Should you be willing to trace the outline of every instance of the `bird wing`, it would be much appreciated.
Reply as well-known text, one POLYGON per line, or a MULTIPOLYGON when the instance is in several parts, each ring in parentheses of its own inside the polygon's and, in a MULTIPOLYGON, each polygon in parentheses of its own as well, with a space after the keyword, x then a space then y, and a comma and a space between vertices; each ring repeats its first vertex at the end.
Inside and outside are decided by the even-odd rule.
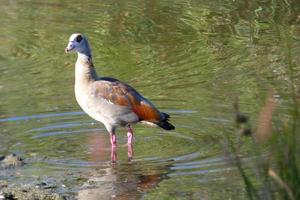
POLYGON ((116 79, 110 78, 102 78, 94 83, 94 91, 96 96, 106 100, 107 101, 112 104, 123 106, 129 108, 138 116, 140 120, 143 120, 153 122, 158 122, 162 120, 163 116, 155 107, 151 102, 146 99, 130 86, 116 79))

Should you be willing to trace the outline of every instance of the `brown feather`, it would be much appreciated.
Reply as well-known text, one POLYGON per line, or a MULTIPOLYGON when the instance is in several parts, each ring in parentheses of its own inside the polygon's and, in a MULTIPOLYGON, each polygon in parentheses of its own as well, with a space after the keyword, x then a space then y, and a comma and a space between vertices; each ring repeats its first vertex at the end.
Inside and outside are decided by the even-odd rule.
POLYGON ((161 116, 159 111, 154 107, 142 101, 138 103, 140 104, 134 104, 132 108, 133 108, 133 112, 135 112, 139 117, 141 119, 152 122, 157 122, 161 121, 161 116))
POLYGON ((152 122, 158 122, 162 120, 162 116, 158 110, 146 99, 142 96, 134 89, 130 86, 115 79, 111 78, 102 78, 97 81, 95 87, 96 95, 114 104, 121 106, 130 106, 132 110, 140 119, 140 120, 144 120, 152 122))

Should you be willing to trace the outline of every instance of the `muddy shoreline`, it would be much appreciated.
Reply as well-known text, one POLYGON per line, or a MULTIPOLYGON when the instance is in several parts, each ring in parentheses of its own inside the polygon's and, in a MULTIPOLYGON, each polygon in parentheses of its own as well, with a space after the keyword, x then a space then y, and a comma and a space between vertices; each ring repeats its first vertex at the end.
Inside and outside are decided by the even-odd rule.
POLYGON ((22 177, 22 167, 26 165, 26 159, 23 158, 13 153, 4 156, 0 156, 0 168, 1 172, 0 177, 0 200, 33 200, 31 199, 40 200, 63 200, 70 199, 66 195, 60 194, 57 191, 59 188, 65 186, 62 184, 60 185, 54 182, 49 178, 49 180, 45 179, 42 181, 37 180, 33 181, 30 180, 26 183, 19 183, 17 180, 18 176, 22 177))
POLYGON ((147 174, 141 173, 132 173, 138 171, 139 165, 129 162, 125 164, 107 163, 107 168, 100 168, 96 167, 81 171, 71 171, 67 169, 61 171, 61 175, 52 176, 48 174, 43 174, 39 176, 30 176, 33 164, 37 162, 36 158, 24 158, 14 154, 9 154, 5 156, 1 156, 0 164, 1 168, 0 173, 0 200, 69 200, 73 199, 92 200, 98 200, 100 196, 102 200, 111 199, 127 199, 129 195, 133 199, 139 199, 150 190, 154 188, 163 180, 167 178, 168 167, 162 167, 155 170, 149 170, 147 174), (125 166, 126 170, 129 164, 132 168, 132 172, 131 170, 124 174, 119 174, 119 170, 125 166))

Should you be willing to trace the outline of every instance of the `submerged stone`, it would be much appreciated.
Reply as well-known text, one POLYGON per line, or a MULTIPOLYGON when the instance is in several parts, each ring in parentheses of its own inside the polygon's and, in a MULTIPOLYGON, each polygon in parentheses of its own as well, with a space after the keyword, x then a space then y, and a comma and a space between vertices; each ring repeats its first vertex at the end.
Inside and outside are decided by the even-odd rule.
POLYGON ((10 154, 6 156, 1 156, 0 159, 0 168, 11 168, 15 167, 22 166, 25 164, 24 159, 20 157, 13 153, 11 154, 10 154))
POLYGON ((1 200, 16 200, 14 199, 21 200, 33 200, 31 199, 38 200, 63 200, 67 199, 63 196, 57 193, 51 191, 45 190, 40 189, 33 186, 21 186, 17 187, 10 187, 6 188, 1 191, 0 192, 1 196, 0 197, 1 200))

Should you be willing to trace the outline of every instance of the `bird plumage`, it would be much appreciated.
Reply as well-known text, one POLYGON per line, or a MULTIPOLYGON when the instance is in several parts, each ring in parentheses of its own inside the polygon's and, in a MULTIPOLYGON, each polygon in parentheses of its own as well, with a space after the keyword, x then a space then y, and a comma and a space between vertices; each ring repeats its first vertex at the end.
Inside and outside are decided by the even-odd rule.
POLYGON ((78 58, 75 67, 75 92, 76 100, 85 112, 93 118, 103 123, 106 127, 110 134, 114 133, 116 127, 129 125, 141 122, 145 122, 152 125, 156 125, 164 129, 169 130, 174 129, 174 126, 168 122, 169 118, 168 114, 160 112, 150 101, 145 98, 132 87, 116 79, 107 77, 98 77, 95 70, 92 60, 91 52, 88 41, 82 34, 77 33, 71 35, 68 46, 65 50, 66 52, 75 51, 78 53, 78 58))

